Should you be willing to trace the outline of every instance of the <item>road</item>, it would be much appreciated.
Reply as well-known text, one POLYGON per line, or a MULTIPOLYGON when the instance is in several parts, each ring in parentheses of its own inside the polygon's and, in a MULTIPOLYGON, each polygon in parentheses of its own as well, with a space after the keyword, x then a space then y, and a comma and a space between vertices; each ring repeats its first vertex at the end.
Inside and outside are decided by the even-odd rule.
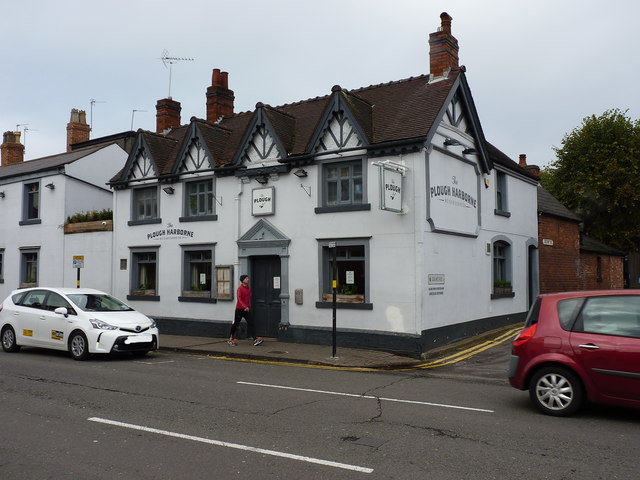
POLYGON ((0 353, 0 478, 7 479, 273 479, 416 479, 637 479, 637 451, 640 444, 640 412, 592 406, 576 417, 561 420, 536 413, 530 405, 526 393, 513 390, 499 374, 507 348, 503 346, 451 366, 412 372, 355 372, 218 360, 199 356, 159 352, 144 359, 100 357, 77 363, 64 353, 25 349, 16 354, 0 353), (493 361, 495 369, 484 368, 493 361))

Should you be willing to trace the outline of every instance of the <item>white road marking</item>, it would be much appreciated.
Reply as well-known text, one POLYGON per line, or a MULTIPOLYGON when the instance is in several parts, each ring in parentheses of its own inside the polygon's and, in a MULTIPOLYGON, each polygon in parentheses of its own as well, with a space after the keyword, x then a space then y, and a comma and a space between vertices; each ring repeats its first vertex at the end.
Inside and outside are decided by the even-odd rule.
POLYGON ((374 469, 310 457, 254 447, 189 435, 173 432, 132 424, 106 419, 95 417, 89 417, 88 421, 96 422, 115 426, 157 434, 219 446, 279 457, 311 463, 365 473, 372 473, 374 469))
POLYGON ((168 361, 142 361, 138 360, 140 361, 134 361, 134 363, 138 363, 148 365, 155 365, 171 363, 175 363, 176 362, 172 360, 168 361))
POLYGON ((310 389, 277 385, 248 382, 240 381, 236 381, 239 384, 264 387, 288 390, 300 391, 314 393, 318 393, 332 395, 358 398, 367 399, 388 401, 392 402, 413 404, 431 406, 480 412, 485 413, 494 413, 493 410, 484 409, 436 403, 419 401, 407 400, 391 398, 378 397, 370 395, 354 394, 321 390, 310 389))

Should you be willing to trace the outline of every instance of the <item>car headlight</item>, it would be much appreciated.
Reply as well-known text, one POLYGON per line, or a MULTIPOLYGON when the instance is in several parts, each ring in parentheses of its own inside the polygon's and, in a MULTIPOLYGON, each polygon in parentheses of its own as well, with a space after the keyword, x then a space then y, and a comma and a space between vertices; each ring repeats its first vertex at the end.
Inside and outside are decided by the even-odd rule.
POLYGON ((157 327, 155 320, 151 319, 151 324, 149 328, 153 329, 157 327))
POLYGON ((91 325, 92 323, 93 328, 105 330, 114 330, 118 329, 118 327, 114 326, 97 319, 90 319, 91 325))

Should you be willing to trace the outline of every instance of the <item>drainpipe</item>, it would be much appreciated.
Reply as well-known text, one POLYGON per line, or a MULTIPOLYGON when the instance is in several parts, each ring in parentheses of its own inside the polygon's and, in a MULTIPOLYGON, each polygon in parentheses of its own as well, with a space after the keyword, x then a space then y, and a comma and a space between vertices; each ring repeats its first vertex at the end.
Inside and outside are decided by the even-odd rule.
MULTIPOLYGON (((242 233, 241 230, 241 198, 244 189, 244 185, 241 178, 238 176, 238 188, 237 193, 234 199, 237 203, 236 227, 237 233, 236 238, 239 239, 242 233)), ((239 274, 239 266, 240 262, 239 255, 236 254, 236 263, 237 267, 236 270, 236 274, 239 274)))

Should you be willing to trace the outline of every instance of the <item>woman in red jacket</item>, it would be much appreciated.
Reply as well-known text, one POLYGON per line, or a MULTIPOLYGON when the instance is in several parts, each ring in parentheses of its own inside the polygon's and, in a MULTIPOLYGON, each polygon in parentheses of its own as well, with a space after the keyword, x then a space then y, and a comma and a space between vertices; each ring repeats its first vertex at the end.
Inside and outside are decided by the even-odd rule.
POLYGON ((234 319, 229 335, 228 343, 232 346, 236 346, 235 332, 243 317, 246 320, 249 334, 254 340, 253 345, 256 346, 262 344, 263 340, 255 335, 255 331, 252 316, 250 312, 251 298, 251 291, 249 285, 249 279, 248 275, 240 275, 240 284, 236 293, 236 303, 234 319))

